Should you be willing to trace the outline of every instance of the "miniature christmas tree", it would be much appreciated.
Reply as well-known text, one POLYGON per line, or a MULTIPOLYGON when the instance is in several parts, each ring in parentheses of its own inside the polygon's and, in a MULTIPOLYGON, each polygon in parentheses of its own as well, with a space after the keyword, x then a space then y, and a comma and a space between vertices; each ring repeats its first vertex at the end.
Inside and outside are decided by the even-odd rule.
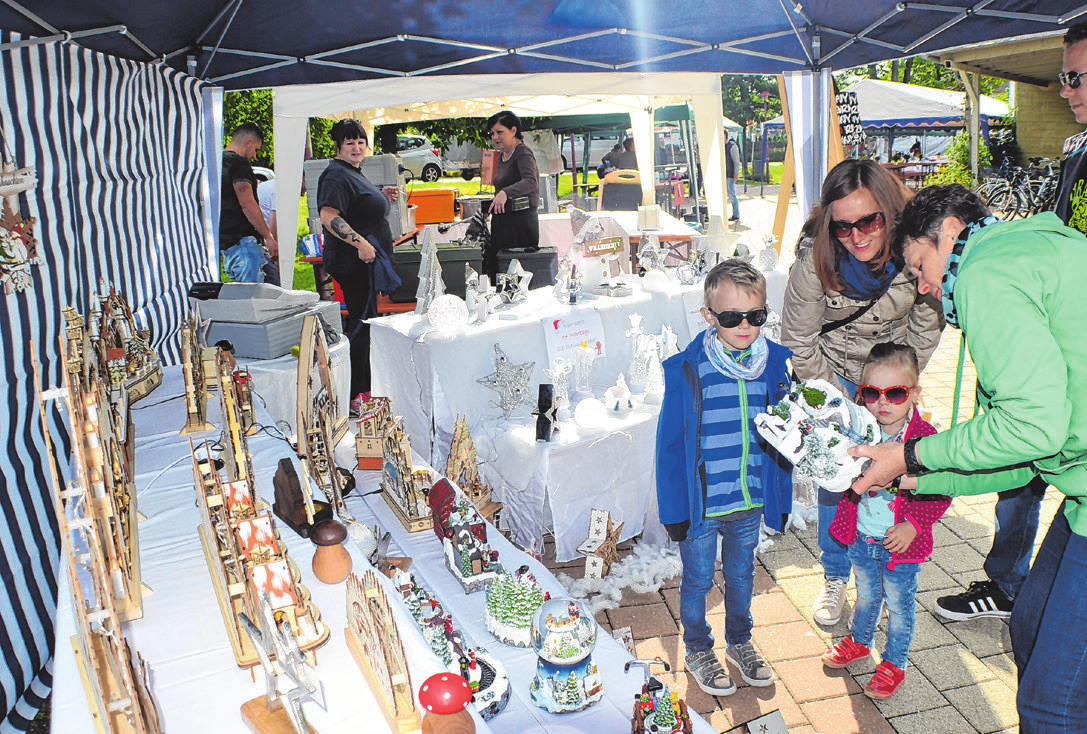
POLYGON ((560 703, 570 706, 575 706, 579 704, 582 698, 581 685, 575 673, 571 672, 565 682, 557 693, 556 698, 562 697, 560 703))
POLYGON ((653 723, 659 727, 661 731, 670 732, 675 728, 676 720, 672 696, 666 684, 659 698, 656 709, 653 716, 653 723))

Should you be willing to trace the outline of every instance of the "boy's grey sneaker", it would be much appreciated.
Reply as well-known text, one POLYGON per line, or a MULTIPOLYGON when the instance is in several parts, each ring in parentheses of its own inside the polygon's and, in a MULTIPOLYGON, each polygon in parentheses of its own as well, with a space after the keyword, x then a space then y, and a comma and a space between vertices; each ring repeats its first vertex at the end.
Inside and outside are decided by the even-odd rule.
POLYGON ((774 674, 770 666, 763 658, 752 642, 736 645, 729 645, 726 649, 726 658, 735 665, 739 671, 742 679, 749 685, 759 687, 768 686, 773 682, 774 674))
POLYGON ((834 626, 840 619, 845 601, 845 592, 846 580, 832 577, 826 579, 824 588, 817 597, 813 605, 813 619, 822 626, 834 626))
POLYGON ((716 696, 726 696, 735 692, 736 686, 734 682, 725 671, 713 650, 687 653, 685 660, 685 666, 694 678, 700 688, 708 694, 716 696))

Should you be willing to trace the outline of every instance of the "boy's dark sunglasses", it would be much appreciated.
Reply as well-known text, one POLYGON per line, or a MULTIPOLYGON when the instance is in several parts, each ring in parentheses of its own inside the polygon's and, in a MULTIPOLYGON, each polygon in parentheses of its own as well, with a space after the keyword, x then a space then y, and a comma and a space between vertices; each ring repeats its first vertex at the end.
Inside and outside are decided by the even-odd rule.
POLYGON ((765 307, 745 312, 733 311, 728 311, 716 312, 707 308, 711 312, 717 320, 720 325, 725 328, 733 328, 739 326, 745 318, 751 326, 756 327, 763 325, 767 318, 768 313, 765 307))
POLYGON ((1058 78, 1062 86, 1066 85, 1073 90, 1079 88, 1082 81, 1082 76, 1081 72, 1071 71, 1069 72, 1062 72, 1058 74, 1058 78))
POLYGON ((859 219, 854 222, 849 222, 834 220, 831 221, 830 228, 831 234, 840 239, 844 239, 850 236, 852 229, 856 228, 860 232, 865 235, 870 234, 884 226, 885 222, 884 216, 882 212, 876 212, 859 219))
POLYGON ((877 402, 882 394, 892 404, 899 405, 903 403, 908 399, 911 388, 904 386, 895 386, 889 387, 883 390, 872 385, 864 384, 859 386, 859 393, 862 400, 867 404, 871 404, 877 402))

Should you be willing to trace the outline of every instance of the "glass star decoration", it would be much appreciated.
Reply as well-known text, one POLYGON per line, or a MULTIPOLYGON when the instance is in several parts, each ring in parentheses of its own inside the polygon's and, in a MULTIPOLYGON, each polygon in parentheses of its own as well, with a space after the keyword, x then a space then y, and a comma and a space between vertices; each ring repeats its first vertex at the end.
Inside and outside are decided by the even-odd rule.
POLYGON ((511 259, 507 273, 496 273, 496 286, 503 302, 511 304, 527 300, 529 284, 534 274, 525 271, 518 259, 511 259))
POLYGON ((487 376, 477 379, 478 383, 496 391, 499 396, 499 402, 490 404, 500 409, 504 419, 508 420, 519 405, 534 405, 535 396, 528 386, 535 363, 512 364, 499 345, 495 343, 493 360, 495 371, 487 376))

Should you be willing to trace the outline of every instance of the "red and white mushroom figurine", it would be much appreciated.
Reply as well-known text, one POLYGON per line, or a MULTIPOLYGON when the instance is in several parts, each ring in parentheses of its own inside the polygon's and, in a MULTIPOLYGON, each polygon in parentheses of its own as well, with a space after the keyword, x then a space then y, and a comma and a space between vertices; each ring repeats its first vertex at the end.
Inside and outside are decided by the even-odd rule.
POLYGON ((467 707, 472 699, 472 690, 463 677, 452 673, 442 672, 431 676, 425 680, 419 691, 419 702, 426 711, 422 723, 422 734, 475 734, 475 723, 467 707))

